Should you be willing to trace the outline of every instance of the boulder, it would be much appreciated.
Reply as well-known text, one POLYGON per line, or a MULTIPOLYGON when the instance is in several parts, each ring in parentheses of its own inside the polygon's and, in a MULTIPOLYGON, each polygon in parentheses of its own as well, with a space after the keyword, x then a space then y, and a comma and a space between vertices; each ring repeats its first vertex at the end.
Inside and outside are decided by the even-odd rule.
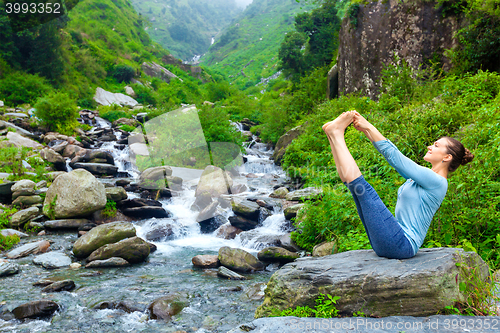
POLYGON ((203 192, 201 192, 198 196, 197 195, 195 201, 191 207, 192 210, 201 211, 212 203, 212 197, 210 192, 206 191, 203 192))
POLYGON ((34 301, 23 304, 13 309, 12 312, 16 319, 34 318, 51 316, 55 311, 59 309, 59 305, 51 300, 41 300, 37 301, 34 301))
POLYGON ((47 179, 53 182, 57 178, 62 175, 67 174, 67 172, 63 171, 56 171, 52 172, 48 172, 46 175, 47 179))
POLYGON ((250 220, 240 216, 236 215, 237 216, 231 216, 228 218, 230 223, 233 227, 237 228, 243 231, 247 231, 253 229, 257 227, 259 223, 257 220, 250 220))
POLYGON ((201 176, 195 192, 195 197, 206 191, 210 192, 212 197, 219 197, 223 194, 228 194, 229 189, 233 186, 233 181, 230 174, 226 171, 224 171, 220 168, 210 165, 204 169, 204 170, 201 176))
POLYGON ((74 289, 75 285, 74 281, 67 279, 69 280, 64 280, 55 282, 48 285, 42 289, 43 294, 44 293, 48 293, 64 291, 69 291, 74 289))
POLYGON ((44 148, 40 153, 41 158, 48 162, 53 164, 54 168, 59 171, 67 171, 65 159, 58 153, 52 149, 48 148, 44 148))
POLYGON ((60 220, 51 220, 44 222, 44 227, 47 229, 52 229, 56 230, 65 229, 80 229, 81 227, 90 223, 90 221, 86 219, 62 219, 60 220))
POLYGON ((219 205, 217 201, 214 201, 204 208, 198 215, 196 219, 196 221, 200 223, 201 222, 203 221, 211 218, 214 217, 217 210, 218 205, 219 205))
POLYGON ((223 266, 222 266, 218 268, 217 274, 218 276, 224 278, 232 280, 246 280, 246 277, 243 276, 235 272, 234 272, 223 266))
POLYGON ((45 253, 37 256, 33 259, 33 263, 41 266, 47 269, 54 269, 64 267, 68 267, 72 263, 70 258, 65 254, 60 252, 50 251, 52 252, 45 253))
POLYGON ((198 255, 192 258, 192 262, 195 267, 206 268, 215 268, 220 266, 219 260, 218 259, 218 255, 198 255))
POLYGON ((96 260, 92 261, 85 266, 85 268, 103 268, 120 267, 129 266, 130 264, 128 261, 122 258, 118 257, 111 257, 111 258, 103 260, 96 260))
POLYGON ((292 252, 280 247, 267 247, 258 252, 258 259, 262 261, 274 262, 278 262, 282 264, 289 263, 287 262, 292 262, 300 256, 296 253, 292 252))
POLYGON ((124 94, 118 93, 113 93, 106 91, 102 88, 98 87, 95 94, 93 98, 98 104, 108 106, 113 104, 117 104, 122 106, 126 106, 133 107, 139 104, 136 100, 124 94))
POLYGON ((169 240, 174 238, 174 233, 173 228, 171 224, 167 224, 165 225, 157 225, 151 228, 151 230, 146 233, 145 238, 148 240, 152 241, 169 240))
POLYGON ((280 187, 272 192, 269 196, 269 197, 273 198, 277 198, 284 199, 289 192, 289 190, 285 187, 280 187))
POLYGON ((260 207, 257 203, 244 199, 234 198, 231 202, 233 212, 237 215, 241 216, 247 219, 257 221, 259 220, 260 211, 260 207))
POLYGON ((295 139, 303 133, 304 131, 305 124, 293 128, 280 137, 277 143, 273 154, 271 158, 277 165, 281 165, 281 162, 283 158, 287 148, 291 143, 295 139))
POLYGON ((60 155, 69 144, 69 142, 67 141, 60 140, 56 140, 51 142, 50 142, 48 146, 55 152, 60 155))
POLYGON ((20 237, 20 238, 24 238, 30 236, 27 234, 14 229, 2 229, 1 231, 0 229, 0 234, 5 237, 13 235, 16 235, 20 237))
POLYGON ((119 118, 112 123, 113 127, 117 127, 121 125, 127 125, 132 127, 136 127, 140 125, 140 123, 135 119, 123 118, 119 118))
POLYGON ((42 213, 50 218, 60 219, 76 217, 84 217, 104 208, 107 202, 104 185, 97 180, 90 172, 82 169, 77 169, 65 174, 58 176, 47 191, 42 213))
POLYGON ((26 209, 17 212, 12 215, 10 219, 10 227, 15 228, 19 228, 21 227, 29 221, 40 214, 40 209, 37 207, 31 207, 26 209))
POLYGON ((111 200, 116 202, 127 199, 127 194, 124 188, 119 186, 117 187, 113 187, 105 188, 106 195, 106 199, 111 200))
POLYGON ((16 183, 11 186, 11 192, 14 193, 19 192, 29 194, 33 194, 35 193, 35 189, 36 183, 30 180, 26 179, 18 181, 16 183))
MULTIPOLYGON (((384 317, 394 315, 417 316, 425 316, 434 314, 448 306, 454 306, 455 302, 464 300, 464 294, 460 291, 461 271, 467 267, 476 267, 477 278, 485 281, 489 276, 489 268, 479 256, 475 253, 452 248, 434 248, 432 249, 420 249, 415 257, 404 260, 397 260, 378 257, 373 250, 361 250, 345 252, 317 258, 307 257, 298 259, 294 262, 285 265, 273 274, 267 286, 265 300, 255 313, 256 318, 267 316, 278 311, 299 306, 313 306, 320 293, 341 297, 337 302, 336 307, 341 315, 351 315, 357 311, 362 311, 368 316, 384 317), (466 262, 465 268, 456 266, 461 262, 466 262)), ((472 274, 469 270, 464 274, 472 274)))
POLYGON ((118 167, 116 166, 105 163, 73 163, 71 166, 75 169, 83 169, 95 175, 105 175, 112 176, 116 175, 118 171, 118 167))
POLYGON ((199 222, 200 228, 201 233, 211 233, 218 229, 218 228, 226 223, 227 223, 227 219, 222 215, 216 215, 216 216, 209 218, 199 222))
POLYGON ((221 265, 238 272, 247 272, 263 270, 265 268, 265 264, 261 262, 251 254, 244 250, 236 248, 231 248, 226 246, 220 248, 218 256, 221 265))
POLYGON ((332 242, 325 242, 314 246, 313 251, 312 253, 313 257, 319 257, 333 254, 337 253, 337 245, 335 241, 330 241, 332 242))
POLYGON ((47 251, 50 245, 51 244, 47 241, 44 240, 35 242, 25 244, 16 248, 12 250, 6 254, 7 258, 11 259, 15 259, 24 257, 29 255, 32 254, 42 253, 47 251))
POLYGON ((128 86, 125 86, 125 93, 130 96, 134 98, 136 97, 136 94, 132 87, 128 86))
POLYGON ((287 233, 287 234, 280 236, 279 241, 280 241, 279 246, 284 248, 292 252, 297 252, 301 250, 301 249, 291 238, 291 233, 287 233))
POLYGON ((20 207, 28 207, 33 205, 40 204, 44 201, 43 200, 39 195, 33 195, 31 196, 18 196, 12 203, 13 206, 20 207))
POLYGON ((6 137, 9 141, 13 143, 17 146, 19 147, 38 148, 44 148, 43 145, 33 140, 27 138, 15 132, 8 132, 6 137))
POLYGON ((63 158, 64 157, 67 157, 71 159, 78 155, 86 155, 84 154, 88 151, 84 148, 80 147, 76 145, 66 145, 62 153, 63 158))
POLYGON ((245 231, 239 234, 240 240, 246 246, 252 243, 252 247, 260 249, 273 246, 276 247, 280 246, 280 235, 274 234, 269 234, 263 233, 257 230, 251 230, 245 231))
POLYGON ((131 237, 120 241, 115 243, 105 245, 92 252, 88 259, 89 262, 96 260, 105 260, 114 257, 118 257, 122 258, 126 260, 132 264, 139 263, 145 261, 148 256, 150 252, 150 248, 148 243, 142 239, 138 237, 131 237))
POLYGON ((225 224, 220 227, 217 231, 216 237, 226 239, 228 240, 233 239, 240 233, 244 230, 242 230, 229 224, 225 224))
POLYGON ((149 76, 153 77, 158 78, 168 83, 174 78, 178 78, 177 76, 165 68, 158 64, 154 62, 144 62, 141 67, 144 73, 149 76))
POLYGON ((167 218, 172 217, 172 214, 161 207, 155 206, 143 206, 139 207, 136 207, 123 209, 122 211, 125 215, 139 219, 146 219, 155 217, 156 218, 167 218))
POLYGON ((154 167, 144 170, 141 174, 139 178, 139 187, 146 189, 154 189, 165 188, 165 182, 168 177, 172 176, 172 168, 168 166, 162 166, 158 167, 154 167))
POLYGON ((159 298, 153 301, 148 307, 150 315, 150 319, 170 320, 172 316, 173 316, 181 312, 185 307, 189 305, 188 300, 184 297, 178 294, 171 294, 166 296, 159 298))
POLYGON ((290 220, 296 217, 298 212, 304 205, 305 204, 295 204, 284 209, 284 213, 285 219, 290 220))
POLYGON ((310 187, 308 187, 303 189, 294 191, 287 194, 285 198, 289 201, 296 201, 315 200, 322 195, 323 192, 322 189, 318 188, 310 187))
POLYGON ((0 277, 8 276, 16 274, 19 272, 19 267, 17 264, 8 262, 0 262, 0 277))
POLYGON ((127 238, 136 236, 136 230, 132 223, 126 222, 114 222, 112 223, 100 225, 92 229, 76 241, 73 247, 73 254, 78 258, 84 258, 91 254, 94 251, 107 244, 115 243, 127 238))

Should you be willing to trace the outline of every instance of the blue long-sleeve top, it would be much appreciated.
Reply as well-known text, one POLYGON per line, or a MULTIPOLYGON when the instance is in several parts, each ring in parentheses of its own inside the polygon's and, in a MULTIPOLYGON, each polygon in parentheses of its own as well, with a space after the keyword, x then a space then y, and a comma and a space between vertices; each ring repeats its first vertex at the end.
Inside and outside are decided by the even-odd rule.
POLYGON ((385 158, 392 167, 403 177, 408 180, 398 189, 398 194, 395 212, 395 217, 401 226, 405 235, 412 245, 415 254, 423 243, 427 232, 433 217, 440 206, 446 194, 448 185, 447 179, 439 175, 430 169, 419 165, 407 157, 403 155, 391 141, 387 140, 383 140, 372 143, 375 147, 385 158))

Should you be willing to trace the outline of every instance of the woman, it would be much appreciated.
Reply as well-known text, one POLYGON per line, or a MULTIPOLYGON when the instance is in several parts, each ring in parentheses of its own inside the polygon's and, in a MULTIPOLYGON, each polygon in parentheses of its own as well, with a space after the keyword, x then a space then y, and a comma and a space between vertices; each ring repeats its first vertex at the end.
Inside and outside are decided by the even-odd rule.
POLYGON ((435 213, 446 195, 448 173, 456 170, 460 165, 464 165, 473 159, 473 155, 457 140, 447 137, 442 137, 429 147, 424 159, 432 164, 431 169, 419 165, 406 157, 370 123, 356 111, 345 112, 333 121, 322 126, 328 137, 339 176, 349 189, 354 199, 360 217, 368 236, 371 246, 378 256, 396 259, 403 259, 415 256, 425 237, 431 221, 435 213), (406 181, 398 190, 398 197, 394 217, 384 204, 372 186, 365 181, 356 163, 348 150, 344 138, 345 129, 352 123, 357 130, 364 133, 376 148, 406 181))

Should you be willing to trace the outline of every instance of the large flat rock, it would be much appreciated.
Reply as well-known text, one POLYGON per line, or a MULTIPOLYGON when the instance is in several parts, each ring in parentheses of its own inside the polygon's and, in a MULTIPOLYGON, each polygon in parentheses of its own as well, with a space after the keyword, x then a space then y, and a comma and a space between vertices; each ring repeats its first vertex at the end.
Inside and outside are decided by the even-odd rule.
POLYGON ((269 316, 274 312, 298 306, 315 306, 315 300, 320 293, 341 297, 336 303, 341 315, 351 315, 358 310, 368 315, 382 317, 403 315, 414 316, 426 316, 435 314, 447 306, 453 306, 456 300, 464 300, 463 296, 459 289, 461 275, 456 263, 465 261, 471 267, 479 267, 481 278, 485 279, 489 276, 488 265, 475 252, 465 252, 461 249, 447 248, 435 248, 433 249, 421 249, 415 257, 404 260, 398 260, 379 257, 371 250, 352 251, 316 258, 299 258, 295 262, 287 264, 273 274, 266 288, 264 302, 256 311, 256 318, 269 316))
POLYGON ((347 318, 303 318, 291 317, 261 318, 241 325, 227 333, 263 333, 276 332, 299 333, 309 332, 320 333, 338 333, 343 332, 356 333, 399 333, 403 332, 408 333, 459 333, 463 332, 474 333, 479 333, 498 332, 500 325, 500 317, 478 317, 452 316, 436 316, 424 317, 394 316, 383 318, 365 318, 361 317, 347 318))

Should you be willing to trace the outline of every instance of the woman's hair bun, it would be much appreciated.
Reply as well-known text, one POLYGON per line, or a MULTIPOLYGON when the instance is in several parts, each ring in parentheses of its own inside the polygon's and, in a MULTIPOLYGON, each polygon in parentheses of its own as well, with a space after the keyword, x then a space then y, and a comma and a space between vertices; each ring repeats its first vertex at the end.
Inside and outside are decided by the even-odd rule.
POLYGON ((462 165, 464 165, 472 161, 474 157, 474 156, 466 147, 465 149, 465 153, 462 159, 461 164, 462 165))

